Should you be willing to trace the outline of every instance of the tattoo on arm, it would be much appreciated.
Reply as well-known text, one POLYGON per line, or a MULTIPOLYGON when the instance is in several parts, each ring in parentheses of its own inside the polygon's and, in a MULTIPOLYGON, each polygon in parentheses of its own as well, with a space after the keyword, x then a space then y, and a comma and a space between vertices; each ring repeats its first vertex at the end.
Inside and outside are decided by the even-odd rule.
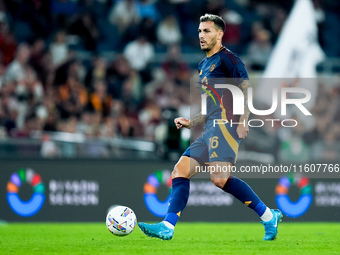
POLYGON ((249 81, 250 80, 243 80, 243 82, 241 84, 241 89, 243 93, 244 97, 244 114, 240 117, 240 121, 248 121, 249 115, 250 115, 250 111, 248 107, 248 88, 251 88, 252 86, 249 81))
POLYGON ((203 115, 200 113, 196 115, 191 119, 190 120, 190 128, 193 127, 194 127, 203 122, 205 119, 204 115, 203 115))

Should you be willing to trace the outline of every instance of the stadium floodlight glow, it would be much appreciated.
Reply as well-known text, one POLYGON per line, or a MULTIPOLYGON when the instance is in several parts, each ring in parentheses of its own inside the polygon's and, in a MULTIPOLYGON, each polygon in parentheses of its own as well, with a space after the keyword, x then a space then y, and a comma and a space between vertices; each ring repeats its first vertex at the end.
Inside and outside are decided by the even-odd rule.
POLYGON ((172 182, 170 174, 170 172, 166 170, 164 171, 157 170, 154 174, 150 174, 147 179, 147 181, 144 186, 144 201, 146 205, 146 206, 151 213, 158 217, 163 217, 166 215, 170 199, 170 195, 172 188, 171 189, 172 182), (164 201, 160 201, 157 196, 157 189, 161 183, 165 184, 169 189, 169 194, 166 200, 164 201))
POLYGON ((40 175, 36 173, 31 169, 20 169, 17 173, 13 173, 10 178, 10 180, 7 185, 7 200, 12 210, 17 214, 23 217, 29 217, 35 215, 42 207, 44 203, 45 199, 44 190, 45 188, 42 182, 40 175), (27 201, 22 201, 18 194, 20 186, 25 182, 31 185, 33 189, 33 194, 31 198, 27 201))

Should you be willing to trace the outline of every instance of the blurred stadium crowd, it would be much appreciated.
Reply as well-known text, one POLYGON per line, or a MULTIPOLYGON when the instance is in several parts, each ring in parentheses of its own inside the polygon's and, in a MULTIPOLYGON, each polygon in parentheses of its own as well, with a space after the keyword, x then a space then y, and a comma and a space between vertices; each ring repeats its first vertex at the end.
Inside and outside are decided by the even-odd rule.
MULTIPOLYGON (((155 137, 155 127, 164 120, 164 109, 170 109, 184 114, 190 105, 189 85, 190 78, 196 75, 198 61, 194 63, 184 55, 200 52, 197 35, 198 18, 205 13, 214 13, 222 16, 226 22, 226 31, 223 41, 226 46, 240 55, 245 55, 247 67, 250 72, 263 70, 276 40, 293 4, 293 0, 268 1, 262 0, 206 0, 202 1, 184 0, 7 0, 0 0, 0 137, 29 137, 32 130, 45 131, 58 131, 84 134, 88 137, 136 137, 153 141, 155 137)), ((328 0, 314 0, 319 28, 319 41, 327 56, 332 57, 340 57, 340 49, 335 36, 339 37, 340 16, 340 2, 328 0)), ((338 112, 339 93, 333 94, 325 88, 316 111, 325 119, 325 104, 329 96, 336 104, 333 116, 327 118, 328 124, 338 120, 338 112)), ((322 127, 318 127, 324 139, 340 139, 340 131, 331 129, 327 123, 322 127)))

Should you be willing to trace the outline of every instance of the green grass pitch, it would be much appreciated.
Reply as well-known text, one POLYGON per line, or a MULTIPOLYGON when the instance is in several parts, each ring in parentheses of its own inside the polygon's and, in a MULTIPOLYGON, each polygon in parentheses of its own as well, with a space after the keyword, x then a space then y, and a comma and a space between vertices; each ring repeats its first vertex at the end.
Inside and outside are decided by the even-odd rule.
POLYGON ((101 223, 11 223, 0 225, 0 254, 121 254, 219 254, 262 254, 340 254, 340 223, 281 223, 279 227, 279 234, 277 240, 268 242, 262 241, 264 230, 260 223, 178 223, 175 234, 171 241, 163 241, 145 236, 137 227, 129 236, 121 237, 114 236, 106 229, 105 222, 101 223))

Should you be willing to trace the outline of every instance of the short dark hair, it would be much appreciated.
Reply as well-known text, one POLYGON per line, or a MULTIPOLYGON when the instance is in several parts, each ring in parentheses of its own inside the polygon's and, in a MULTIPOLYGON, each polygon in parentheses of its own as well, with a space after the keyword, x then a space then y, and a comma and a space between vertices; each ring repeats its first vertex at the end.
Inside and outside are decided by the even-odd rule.
POLYGON ((214 22, 215 25, 224 32, 225 32, 225 23, 224 21, 220 16, 212 14, 205 14, 205 15, 200 17, 200 22, 206 22, 210 21, 214 22))

